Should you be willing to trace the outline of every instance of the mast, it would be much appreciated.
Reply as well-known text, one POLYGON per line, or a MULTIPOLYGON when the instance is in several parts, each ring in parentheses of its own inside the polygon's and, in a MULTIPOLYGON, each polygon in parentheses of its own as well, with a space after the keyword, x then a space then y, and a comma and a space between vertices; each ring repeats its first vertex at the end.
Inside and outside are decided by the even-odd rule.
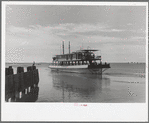
POLYGON ((64 40, 63 42, 63 55, 64 53, 64 40))
POLYGON ((69 55, 70 53, 70 40, 69 42, 69 55))

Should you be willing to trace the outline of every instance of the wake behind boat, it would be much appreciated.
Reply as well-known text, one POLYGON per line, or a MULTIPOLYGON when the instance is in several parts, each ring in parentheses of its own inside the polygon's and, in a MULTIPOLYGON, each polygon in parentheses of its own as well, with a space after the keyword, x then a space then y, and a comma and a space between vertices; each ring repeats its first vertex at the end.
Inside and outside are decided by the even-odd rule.
POLYGON ((101 55, 97 55, 93 52, 96 52, 100 50, 90 49, 86 49, 78 50, 75 52, 70 53, 70 41, 69 44, 69 52, 68 54, 64 54, 64 41, 63 43, 63 54, 61 55, 55 55, 53 58, 53 60, 51 64, 50 62, 49 68, 52 70, 67 72, 84 73, 84 74, 88 73, 97 74, 102 74, 106 69, 110 68, 110 64, 104 63, 106 64, 102 64, 101 55))

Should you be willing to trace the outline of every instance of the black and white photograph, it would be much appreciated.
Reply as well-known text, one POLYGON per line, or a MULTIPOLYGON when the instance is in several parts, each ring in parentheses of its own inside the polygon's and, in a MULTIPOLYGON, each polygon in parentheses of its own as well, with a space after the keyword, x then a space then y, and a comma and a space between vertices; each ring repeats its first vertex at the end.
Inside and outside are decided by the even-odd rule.
MULTIPOLYGON (((41 113, 46 114, 42 120, 50 120, 45 118, 52 107, 53 112, 60 110, 55 108, 57 104, 62 112, 67 115, 71 107, 78 112, 83 109, 85 113, 88 108, 93 114, 89 113, 90 119, 94 121, 98 120, 105 121, 111 120, 115 112, 118 114, 124 110, 125 106, 120 109, 121 105, 128 105, 125 114, 134 106, 138 107, 141 112, 148 112, 143 110, 146 108, 148 99, 148 20, 148 3, 144 2, 140 3, 126 2, 123 3, 93 2, 36 2, 3 2, 3 33, 2 48, 3 58, 2 69, 4 70, 2 78, 3 79, 2 88, 2 99, 5 111, 7 110, 7 114, 10 107, 17 111, 23 109, 20 105, 31 106, 38 105, 38 110, 41 106, 41 113), (104 117, 97 118, 99 110, 99 113, 106 112, 109 118, 108 120, 104 117), (14 109, 13 105, 19 105, 22 109, 14 109), (45 111, 44 113, 42 106, 45 104, 45 111), (98 110, 94 111, 90 109, 96 109, 96 106, 98 110), (119 107, 110 107, 111 105, 117 106, 119 107), (119 111, 112 112, 113 109, 119 111), (141 107, 137 106, 136 104, 143 106, 141 107), (109 116, 110 112, 113 115, 109 116)), ((138 117, 140 113, 136 112, 131 116, 138 121, 145 121, 146 115, 138 117)), ((23 114, 20 118, 11 116, 12 121, 17 121, 23 117, 23 114)), ((31 112, 37 110, 36 108, 30 108, 31 112)), ((81 120, 87 120, 84 114, 81 120)), ((35 115, 34 118, 28 117, 31 121, 35 119, 35 115)), ((39 120, 40 110, 39 112, 37 118, 39 120)), ((123 120, 122 115, 118 119, 123 120)), ((71 117, 66 118, 69 122, 71 117)), ((137 108, 133 107, 132 111, 137 108)), ((7 121, 7 117, 3 118, 7 121)), ((129 117, 128 121, 132 121, 129 117)), ((74 110, 73 113, 76 114, 74 110)))

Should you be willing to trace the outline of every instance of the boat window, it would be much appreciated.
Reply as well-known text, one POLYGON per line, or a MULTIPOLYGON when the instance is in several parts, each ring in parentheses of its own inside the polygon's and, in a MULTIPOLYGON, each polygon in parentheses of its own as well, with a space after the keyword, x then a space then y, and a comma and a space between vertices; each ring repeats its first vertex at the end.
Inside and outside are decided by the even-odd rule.
POLYGON ((84 63, 84 61, 82 61, 82 66, 84 63))
POLYGON ((70 55, 70 59, 72 60, 73 56, 74 55, 70 55))
POLYGON ((78 64, 76 60, 75 65, 77 65, 78 64))
POLYGON ((96 62, 92 60, 92 63, 96 62))
POLYGON ((68 60, 68 55, 66 55, 66 60, 68 60))
POLYGON ((53 60, 57 59, 55 58, 57 57, 53 57, 53 60))
POLYGON ((73 54, 73 58, 76 58, 76 54, 73 54))
POLYGON ((81 59, 82 54, 78 54, 78 59, 81 59))

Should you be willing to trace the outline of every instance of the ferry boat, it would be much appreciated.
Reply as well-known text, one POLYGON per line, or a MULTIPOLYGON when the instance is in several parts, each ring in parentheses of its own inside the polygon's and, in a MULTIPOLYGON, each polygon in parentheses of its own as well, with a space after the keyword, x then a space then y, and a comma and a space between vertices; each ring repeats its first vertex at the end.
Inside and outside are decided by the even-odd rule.
POLYGON ((53 70, 65 72, 71 72, 87 74, 102 74, 106 69, 110 68, 110 64, 107 64, 105 61, 105 64, 102 64, 101 55, 97 55, 94 53, 100 50, 90 49, 84 49, 78 50, 75 52, 70 53, 70 41, 69 44, 69 52, 68 54, 64 54, 64 41, 63 43, 63 54, 59 55, 55 55, 52 62, 49 66, 50 69, 53 70))

